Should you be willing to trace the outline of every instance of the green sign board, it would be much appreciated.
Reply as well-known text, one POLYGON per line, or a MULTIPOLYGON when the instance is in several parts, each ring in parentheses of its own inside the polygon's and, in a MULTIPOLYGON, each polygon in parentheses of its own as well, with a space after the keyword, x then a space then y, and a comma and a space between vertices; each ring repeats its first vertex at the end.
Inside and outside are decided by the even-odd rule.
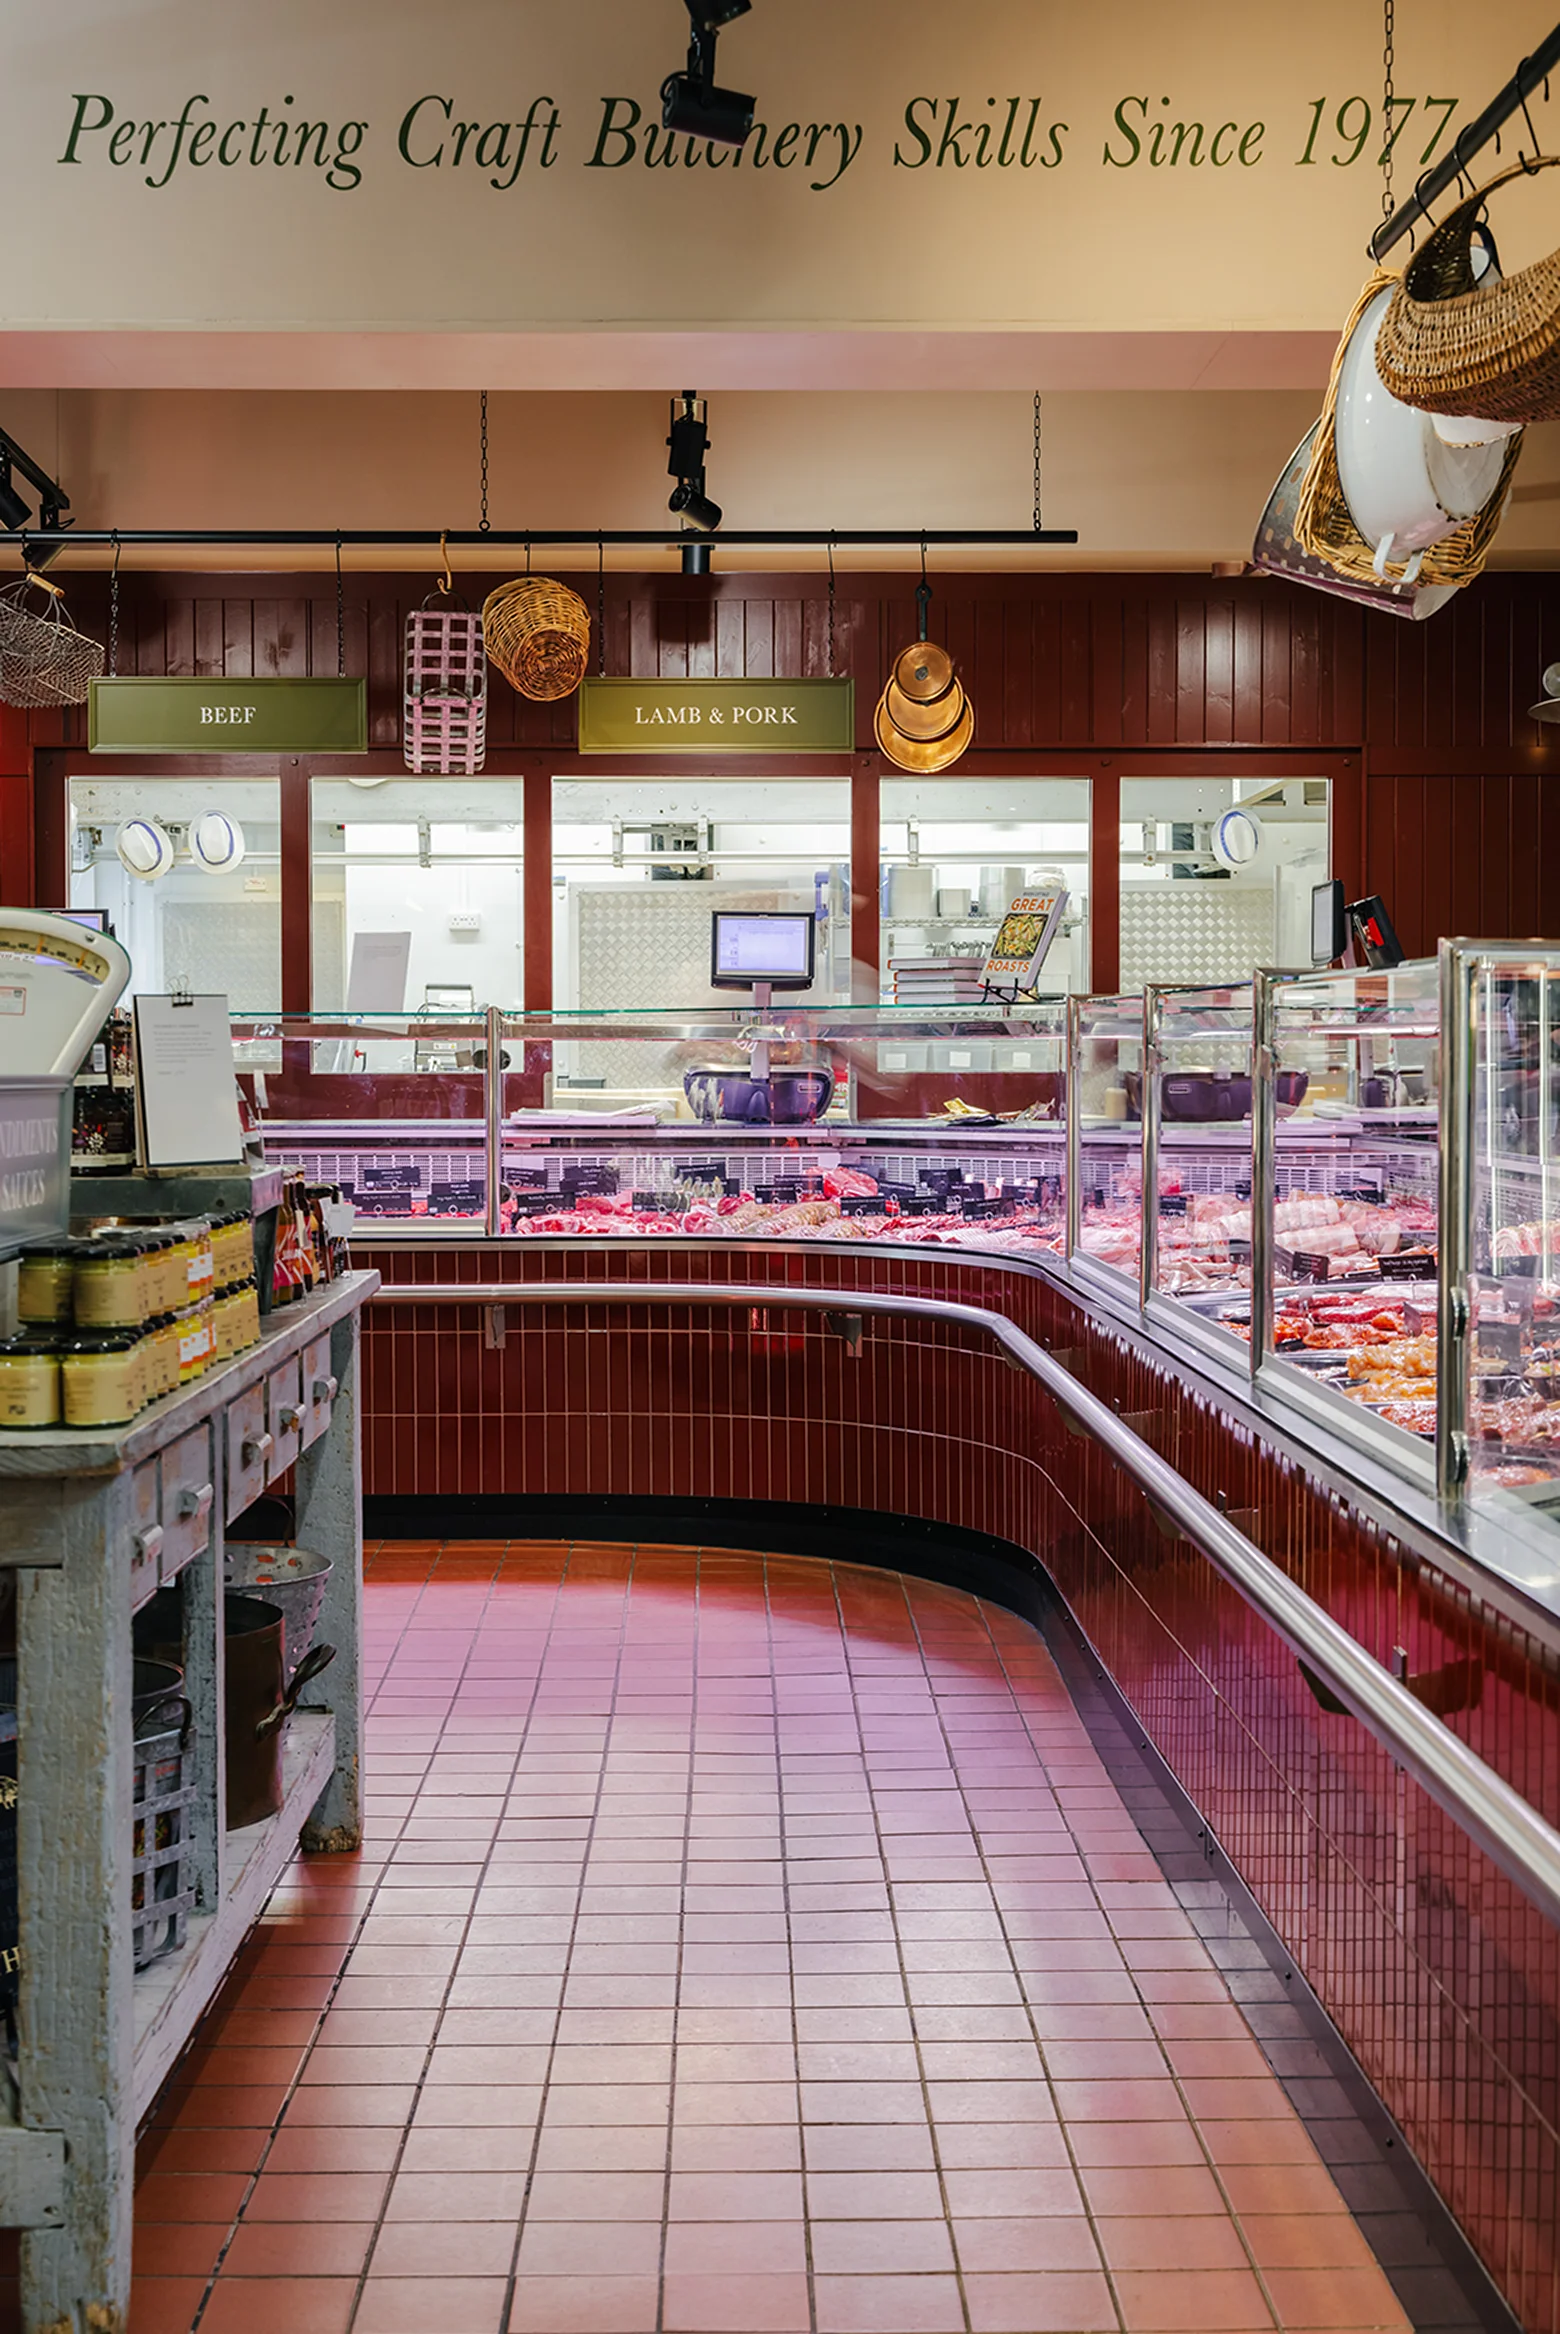
POLYGON ((586 677, 579 690, 579 750, 585 754, 717 754, 771 757, 777 754, 845 754, 854 748, 854 683, 848 679, 788 680, 756 679, 641 680, 586 677))
POLYGON ((360 678, 292 678, 234 679, 115 677, 90 682, 87 744, 93 754, 355 754, 367 751, 366 682, 360 678))

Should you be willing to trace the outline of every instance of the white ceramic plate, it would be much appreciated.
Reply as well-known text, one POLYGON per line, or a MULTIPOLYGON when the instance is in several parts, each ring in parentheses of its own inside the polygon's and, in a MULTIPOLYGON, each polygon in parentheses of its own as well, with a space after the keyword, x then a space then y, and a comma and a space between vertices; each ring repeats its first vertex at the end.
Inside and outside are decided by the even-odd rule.
POLYGON ((1340 482, 1359 533, 1378 550, 1377 568, 1398 567, 1451 534, 1486 503, 1498 487, 1507 449, 1500 440, 1476 445, 1447 445, 1435 430, 1430 416, 1395 399, 1382 383, 1375 362, 1376 341, 1392 293, 1384 291, 1370 303, 1350 339, 1339 376, 1335 428, 1340 482))

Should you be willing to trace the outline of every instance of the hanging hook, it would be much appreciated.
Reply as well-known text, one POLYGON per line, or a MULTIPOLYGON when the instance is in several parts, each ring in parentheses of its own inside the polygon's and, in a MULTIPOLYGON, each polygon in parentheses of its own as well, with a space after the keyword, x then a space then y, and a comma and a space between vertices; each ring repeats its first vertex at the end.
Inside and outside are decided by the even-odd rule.
POLYGON ((440 541, 440 554, 443 565, 443 575, 438 581, 438 591, 446 596, 453 595, 453 577, 447 549, 447 540, 448 530, 441 530, 440 541))
POLYGON ((525 572, 528 577, 532 571, 532 542, 528 532, 525 544, 525 572))
POLYGON ((605 676, 605 580, 604 557, 604 533, 598 531, 598 602, 597 621, 598 643, 598 676, 605 676))
MULTIPOLYGON (((1535 127, 1532 122, 1526 92, 1520 96, 1520 105, 1535 159, 1541 150, 1535 127)), ((1519 146, 1518 155, 1526 174, 1532 175, 1532 166, 1529 158, 1519 146)), ((1519 87, 1530 60, 1524 57, 1519 66, 1516 77, 1519 87)))

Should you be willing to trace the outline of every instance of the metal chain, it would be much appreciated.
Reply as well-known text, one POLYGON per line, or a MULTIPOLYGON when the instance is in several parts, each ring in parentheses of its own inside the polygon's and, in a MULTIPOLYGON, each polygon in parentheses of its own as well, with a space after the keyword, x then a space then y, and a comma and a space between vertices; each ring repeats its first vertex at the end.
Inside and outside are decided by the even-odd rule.
POLYGON ((114 555, 111 575, 108 653, 108 673, 110 677, 117 677, 117 663, 119 628, 120 559, 121 549, 117 528, 114 532, 114 555))
POLYGON ((597 621, 598 643, 598 674, 604 677, 606 665, 604 535, 598 535, 598 600, 597 621))
MULTIPOLYGON (((1042 393, 1036 390, 1033 401, 1033 523, 1036 534, 1042 531, 1043 520, 1042 475, 1042 393)), ((1388 7, 1392 6, 1392 0, 1387 0, 1388 7)))
POLYGON ((834 539, 831 534, 828 545, 827 655, 827 672, 829 679, 835 677, 836 665, 836 584, 834 539))
POLYGON ((1384 220, 1390 219, 1394 211, 1392 118, 1395 99, 1394 73, 1395 53, 1395 0, 1383 0, 1384 68, 1382 169, 1383 177, 1382 210, 1384 220))
POLYGON ((484 389, 480 394, 480 532, 490 532, 489 505, 489 457, 488 392, 484 389))
POLYGON ((344 601, 344 584, 342 566, 342 535, 338 528, 335 544, 336 613, 337 635, 337 678, 345 678, 344 601))

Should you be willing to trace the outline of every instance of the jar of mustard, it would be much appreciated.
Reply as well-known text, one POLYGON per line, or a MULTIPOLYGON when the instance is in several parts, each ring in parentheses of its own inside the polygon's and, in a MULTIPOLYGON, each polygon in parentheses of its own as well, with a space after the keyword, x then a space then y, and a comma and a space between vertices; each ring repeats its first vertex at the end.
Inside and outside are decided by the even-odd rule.
POLYGON ((76 1323, 83 1328, 140 1327, 146 1317, 144 1258, 139 1241, 114 1236, 83 1243, 76 1253, 73 1276, 73 1304, 76 1323))
POLYGON ((156 1400, 175 1390, 178 1384, 178 1337, 170 1316, 155 1311, 149 1318, 145 1330, 145 1354, 149 1400, 156 1400))
POLYGON ((60 1361, 63 1413, 66 1425, 92 1427, 125 1423, 136 1414, 137 1340, 123 1329, 84 1333, 65 1350, 60 1361))
POLYGON ((232 1254, 230 1272, 233 1279, 240 1281, 254 1277, 255 1263, 252 1217, 240 1212, 233 1218, 232 1233, 232 1254))
POLYGON ((146 1244, 149 1288, 148 1300, 151 1313, 158 1315, 172 1314, 185 1300, 185 1275, 177 1254, 178 1237, 170 1231, 158 1231, 146 1236, 146 1244))
POLYGON ((58 1350, 49 1340, 22 1336, 0 1343, 0 1429, 44 1428, 58 1424, 60 1416, 60 1378, 58 1350))
POLYGON ((239 1307, 239 1332, 236 1350, 246 1350, 259 1342, 261 1332, 257 1284, 251 1275, 240 1282, 235 1292, 239 1307))
POLYGON ((21 1258, 18 1279, 18 1314, 23 1323, 68 1323, 72 1317, 72 1294, 76 1243, 66 1241, 25 1251, 21 1258))
POLYGON ((185 1303, 197 1302, 212 1293, 214 1282, 211 1233, 208 1223, 202 1220, 182 1229, 182 1238, 187 1244, 185 1252, 187 1257, 185 1303))

